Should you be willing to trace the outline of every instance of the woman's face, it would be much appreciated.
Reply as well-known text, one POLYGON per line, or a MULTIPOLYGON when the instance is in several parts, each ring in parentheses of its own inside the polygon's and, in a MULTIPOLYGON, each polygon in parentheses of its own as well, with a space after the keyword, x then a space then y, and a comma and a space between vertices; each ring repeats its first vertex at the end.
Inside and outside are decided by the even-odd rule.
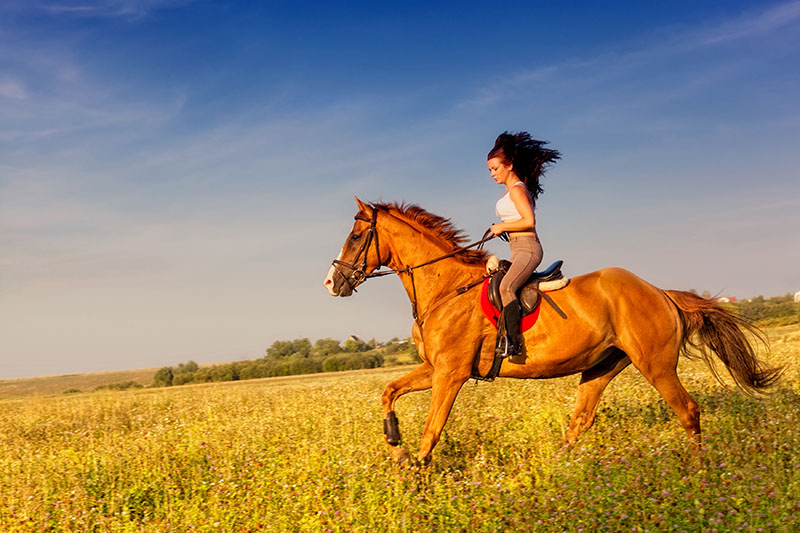
POLYGON ((513 174, 512 164, 506 163, 504 159, 500 157, 493 157, 488 160, 488 166, 491 177, 499 184, 504 185, 507 183, 509 176, 513 174))

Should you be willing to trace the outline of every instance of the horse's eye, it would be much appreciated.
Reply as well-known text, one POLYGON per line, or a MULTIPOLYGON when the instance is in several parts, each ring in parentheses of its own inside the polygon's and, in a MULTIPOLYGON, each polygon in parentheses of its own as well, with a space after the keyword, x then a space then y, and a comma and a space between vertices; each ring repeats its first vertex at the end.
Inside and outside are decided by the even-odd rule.
POLYGON ((360 240, 361 236, 362 235, 356 234, 351 237, 351 241, 355 242, 359 240, 360 240))

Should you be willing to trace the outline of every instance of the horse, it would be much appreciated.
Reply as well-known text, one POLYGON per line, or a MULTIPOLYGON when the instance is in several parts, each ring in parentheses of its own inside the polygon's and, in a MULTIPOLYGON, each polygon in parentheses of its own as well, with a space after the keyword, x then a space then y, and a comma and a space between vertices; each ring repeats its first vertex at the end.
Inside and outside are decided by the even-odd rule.
MULTIPOLYGON (((564 438, 565 447, 575 443, 580 433, 593 426, 600 397, 610 381, 632 363, 672 408, 695 450, 701 445, 700 409, 679 381, 677 370, 679 355, 703 359, 720 382, 712 353, 722 362, 738 387, 750 395, 765 390, 777 381, 783 369, 769 366, 757 357, 751 333, 759 337, 759 329, 715 302, 685 291, 661 290, 622 268, 608 268, 571 278, 567 287, 547 294, 567 319, 543 304, 536 324, 524 333, 525 359, 520 365, 503 360, 498 377, 546 379, 581 373, 576 405, 564 438)), ((367 279, 386 273, 397 273, 411 301, 415 320, 411 332, 422 363, 408 374, 389 383, 382 394, 385 439, 395 459, 404 463, 412 458, 402 447, 395 404, 406 393, 432 389, 430 408, 416 459, 421 465, 429 462, 461 387, 477 372, 484 376, 494 360, 496 330, 479 308, 480 290, 466 290, 484 277, 487 251, 465 248, 466 236, 448 220, 412 204, 363 203, 356 197, 358 209, 353 226, 323 283, 332 296, 348 297, 367 279), (392 270, 376 272, 383 265, 392 270)))

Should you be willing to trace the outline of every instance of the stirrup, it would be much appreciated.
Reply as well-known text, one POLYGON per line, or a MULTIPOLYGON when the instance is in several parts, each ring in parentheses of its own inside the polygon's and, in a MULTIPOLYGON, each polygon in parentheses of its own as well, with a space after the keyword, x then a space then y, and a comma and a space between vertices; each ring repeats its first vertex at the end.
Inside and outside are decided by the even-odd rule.
POLYGON ((496 355, 501 358, 514 357, 518 357, 523 355, 521 346, 516 346, 517 350, 513 350, 515 347, 508 335, 502 335, 497 341, 495 351, 496 355))
POLYGON ((503 335, 499 338, 496 345, 495 351, 495 355, 501 358, 505 358, 510 356, 509 349, 509 341, 508 336, 503 335))

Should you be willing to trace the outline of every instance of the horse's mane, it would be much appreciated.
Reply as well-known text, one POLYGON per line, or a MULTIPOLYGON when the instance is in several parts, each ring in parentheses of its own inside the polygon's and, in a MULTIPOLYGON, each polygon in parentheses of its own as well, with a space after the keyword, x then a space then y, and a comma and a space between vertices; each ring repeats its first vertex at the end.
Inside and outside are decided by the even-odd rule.
MULTIPOLYGON (((451 220, 429 212, 415 204, 397 203, 373 203, 370 207, 392 213, 411 222, 420 227, 428 230, 430 235, 448 244, 453 250, 469 243, 468 237, 459 229, 454 226, 451 220)), ((457 254, 455 258, 466 264, 481 264, 486 262, 489 254, 484 250, 477 250, 473 248, 457 254)))

